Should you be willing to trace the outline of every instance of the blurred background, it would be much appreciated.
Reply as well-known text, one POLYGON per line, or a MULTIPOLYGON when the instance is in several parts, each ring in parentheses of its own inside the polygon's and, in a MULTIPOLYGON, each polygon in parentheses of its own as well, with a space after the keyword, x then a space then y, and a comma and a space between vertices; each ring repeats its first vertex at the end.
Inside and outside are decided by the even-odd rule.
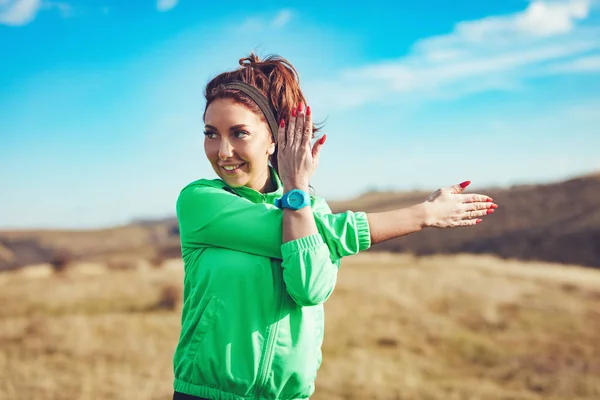
POLYGON ((188 0, 92 1, 0 0, 0 399, 168 399, 172 392, 171 356, 178 338, 183 274, 174 204, 182 187, 195 179, 216 177, 203 152, 203 86, 217 73, 238 67, 238 60, 250 53, 283 55, 296 67, 316 121, 325 121, 326 144, 312 185, 336 212, 388 210, 416 204, 437 188, 471 179, 467 192, 488 193, 500 207, 480 225, 467 229, 425 231, 382 244, 343 262, 336 291, 326 305, 327 319, 323 359, 314 399, 599 399, 600 391, 600 3, 596 0, 565 0, 482 2, 429 0, 395 5, 376 1, 361 5, 339 2, 267 3, 229 2, 221 4, 188 0))

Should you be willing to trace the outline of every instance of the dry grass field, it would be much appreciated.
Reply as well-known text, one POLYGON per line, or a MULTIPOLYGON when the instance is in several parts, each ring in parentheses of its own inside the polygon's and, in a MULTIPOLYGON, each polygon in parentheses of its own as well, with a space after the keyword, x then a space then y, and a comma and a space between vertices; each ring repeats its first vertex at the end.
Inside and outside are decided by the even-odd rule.
MULTIPOLYGON (((600 270, 461 255, 421 257, 368 253, 344 260, 335 293, 326 306, 326 331, 323 362, 314 399, 514 400, 547 399, 553 400, 600 399, 600 270)), ((172 307, 171 301, 178 300, 183 272, 179 261, 169 261, 161 268, 139 266, 135 269, 109 270, 102 265, 76 264, 58 277, 45 265, 0 274, 0 399, 70 400, 165 400, 171 398, 171 357, 179 332, 179 306, 172 307)))

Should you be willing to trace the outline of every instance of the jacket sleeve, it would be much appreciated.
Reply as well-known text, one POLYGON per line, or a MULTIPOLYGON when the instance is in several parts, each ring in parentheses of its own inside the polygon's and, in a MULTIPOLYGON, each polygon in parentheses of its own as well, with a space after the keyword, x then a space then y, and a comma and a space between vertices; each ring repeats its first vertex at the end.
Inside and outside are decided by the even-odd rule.
MULTIPOLYGON (((283 259, 282 248, 282 228, 283 212, 273 205, 264 203, 254 203, 219 188, 201 185, 195 185, 184 188, 178 197, 176 207, 182 250, 204 246, 221 247, 272 258, 283 259)), ((353 255, 370 247, 370 234, 366 214, 349 211, 338 214, 331 214, 324 201, 317 199, 313 212, 321 239, 331 250, 330 255, 331 260, 338 260, 345 256, 353 255)))
POLYGON ((318 230, 331 253, 331 260, 338 260, 344 257, 354 255, 371 247, 371 240, 370 231, 366 214, 363 212, 357 212, 347 211, 343 213, 332 214, 331 209, 323 198, 317 198, 313 207, 313 212, 318 230))
POLYGON ((311 306, 323 303, 327 300, 333 291, 337 280, 337 275, 341 259, 333 261, 330 255, 330 251, 320 234, 315 234, 285 243, 281 246, 283 277, 288 295, 300 306, 311 306))
POLYGON ((337 281, 337 275, 342 257, 354 254, 370 247, 370 233, 366 214, 349 212, 338 214, 332 214, 330 208, 323 199, 317 198, 313 206, 313 213, 319 234, 301 238, 285 243, 281 246, 283 275, 287 291, 291 298, 300 306, 311 306, 323 303, 330 297, 337 281))

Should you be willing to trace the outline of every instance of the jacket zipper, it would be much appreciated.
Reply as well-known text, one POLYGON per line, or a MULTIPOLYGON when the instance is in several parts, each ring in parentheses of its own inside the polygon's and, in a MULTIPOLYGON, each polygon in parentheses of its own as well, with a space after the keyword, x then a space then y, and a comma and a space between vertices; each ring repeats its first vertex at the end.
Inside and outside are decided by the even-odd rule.
POLYGON ((274 350, 274 342, 277 335, 280 318, 281 308, 284 293, 280 275, 276 273, 274 274, 279 291, 276 310, 276 322, 274 327, 269 329, 267 345, 265 351, 263 358, 262 369, 259 374, 260 378, 259 380, 260 384, 257 386, 256 399, 260 399, 263 391, 265 390, 267 384, 269 367, 272 361, 274 350))

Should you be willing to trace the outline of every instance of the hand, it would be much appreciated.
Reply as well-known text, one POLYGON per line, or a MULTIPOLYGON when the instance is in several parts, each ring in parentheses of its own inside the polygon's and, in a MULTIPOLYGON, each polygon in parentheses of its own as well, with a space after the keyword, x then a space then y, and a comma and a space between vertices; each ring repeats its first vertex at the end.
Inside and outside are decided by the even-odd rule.
POLYGON ((302 102, 297 109, 293 110, 286 128, 284 119, 281 121, 278 133, 278 166, 280 177, 286 191, 296 188, 303 190, 308 190, 309 182, 313 175, 318 165, 320 150, 325 141, 325 136, 315 144, 311 150, 311 141, 313 134, 312 114, 309 106, 304 112, 302 102))
POLYGON ((483 222, 480 218, 493 212, 498 207, 489 196, 478 194, 462 194, 463 190, 470 184, 470 180, 459 184, 438 190, 429 195, 423 204, 425 210, 424 227, 448 228, 449 227, 470 226, 483 222))

